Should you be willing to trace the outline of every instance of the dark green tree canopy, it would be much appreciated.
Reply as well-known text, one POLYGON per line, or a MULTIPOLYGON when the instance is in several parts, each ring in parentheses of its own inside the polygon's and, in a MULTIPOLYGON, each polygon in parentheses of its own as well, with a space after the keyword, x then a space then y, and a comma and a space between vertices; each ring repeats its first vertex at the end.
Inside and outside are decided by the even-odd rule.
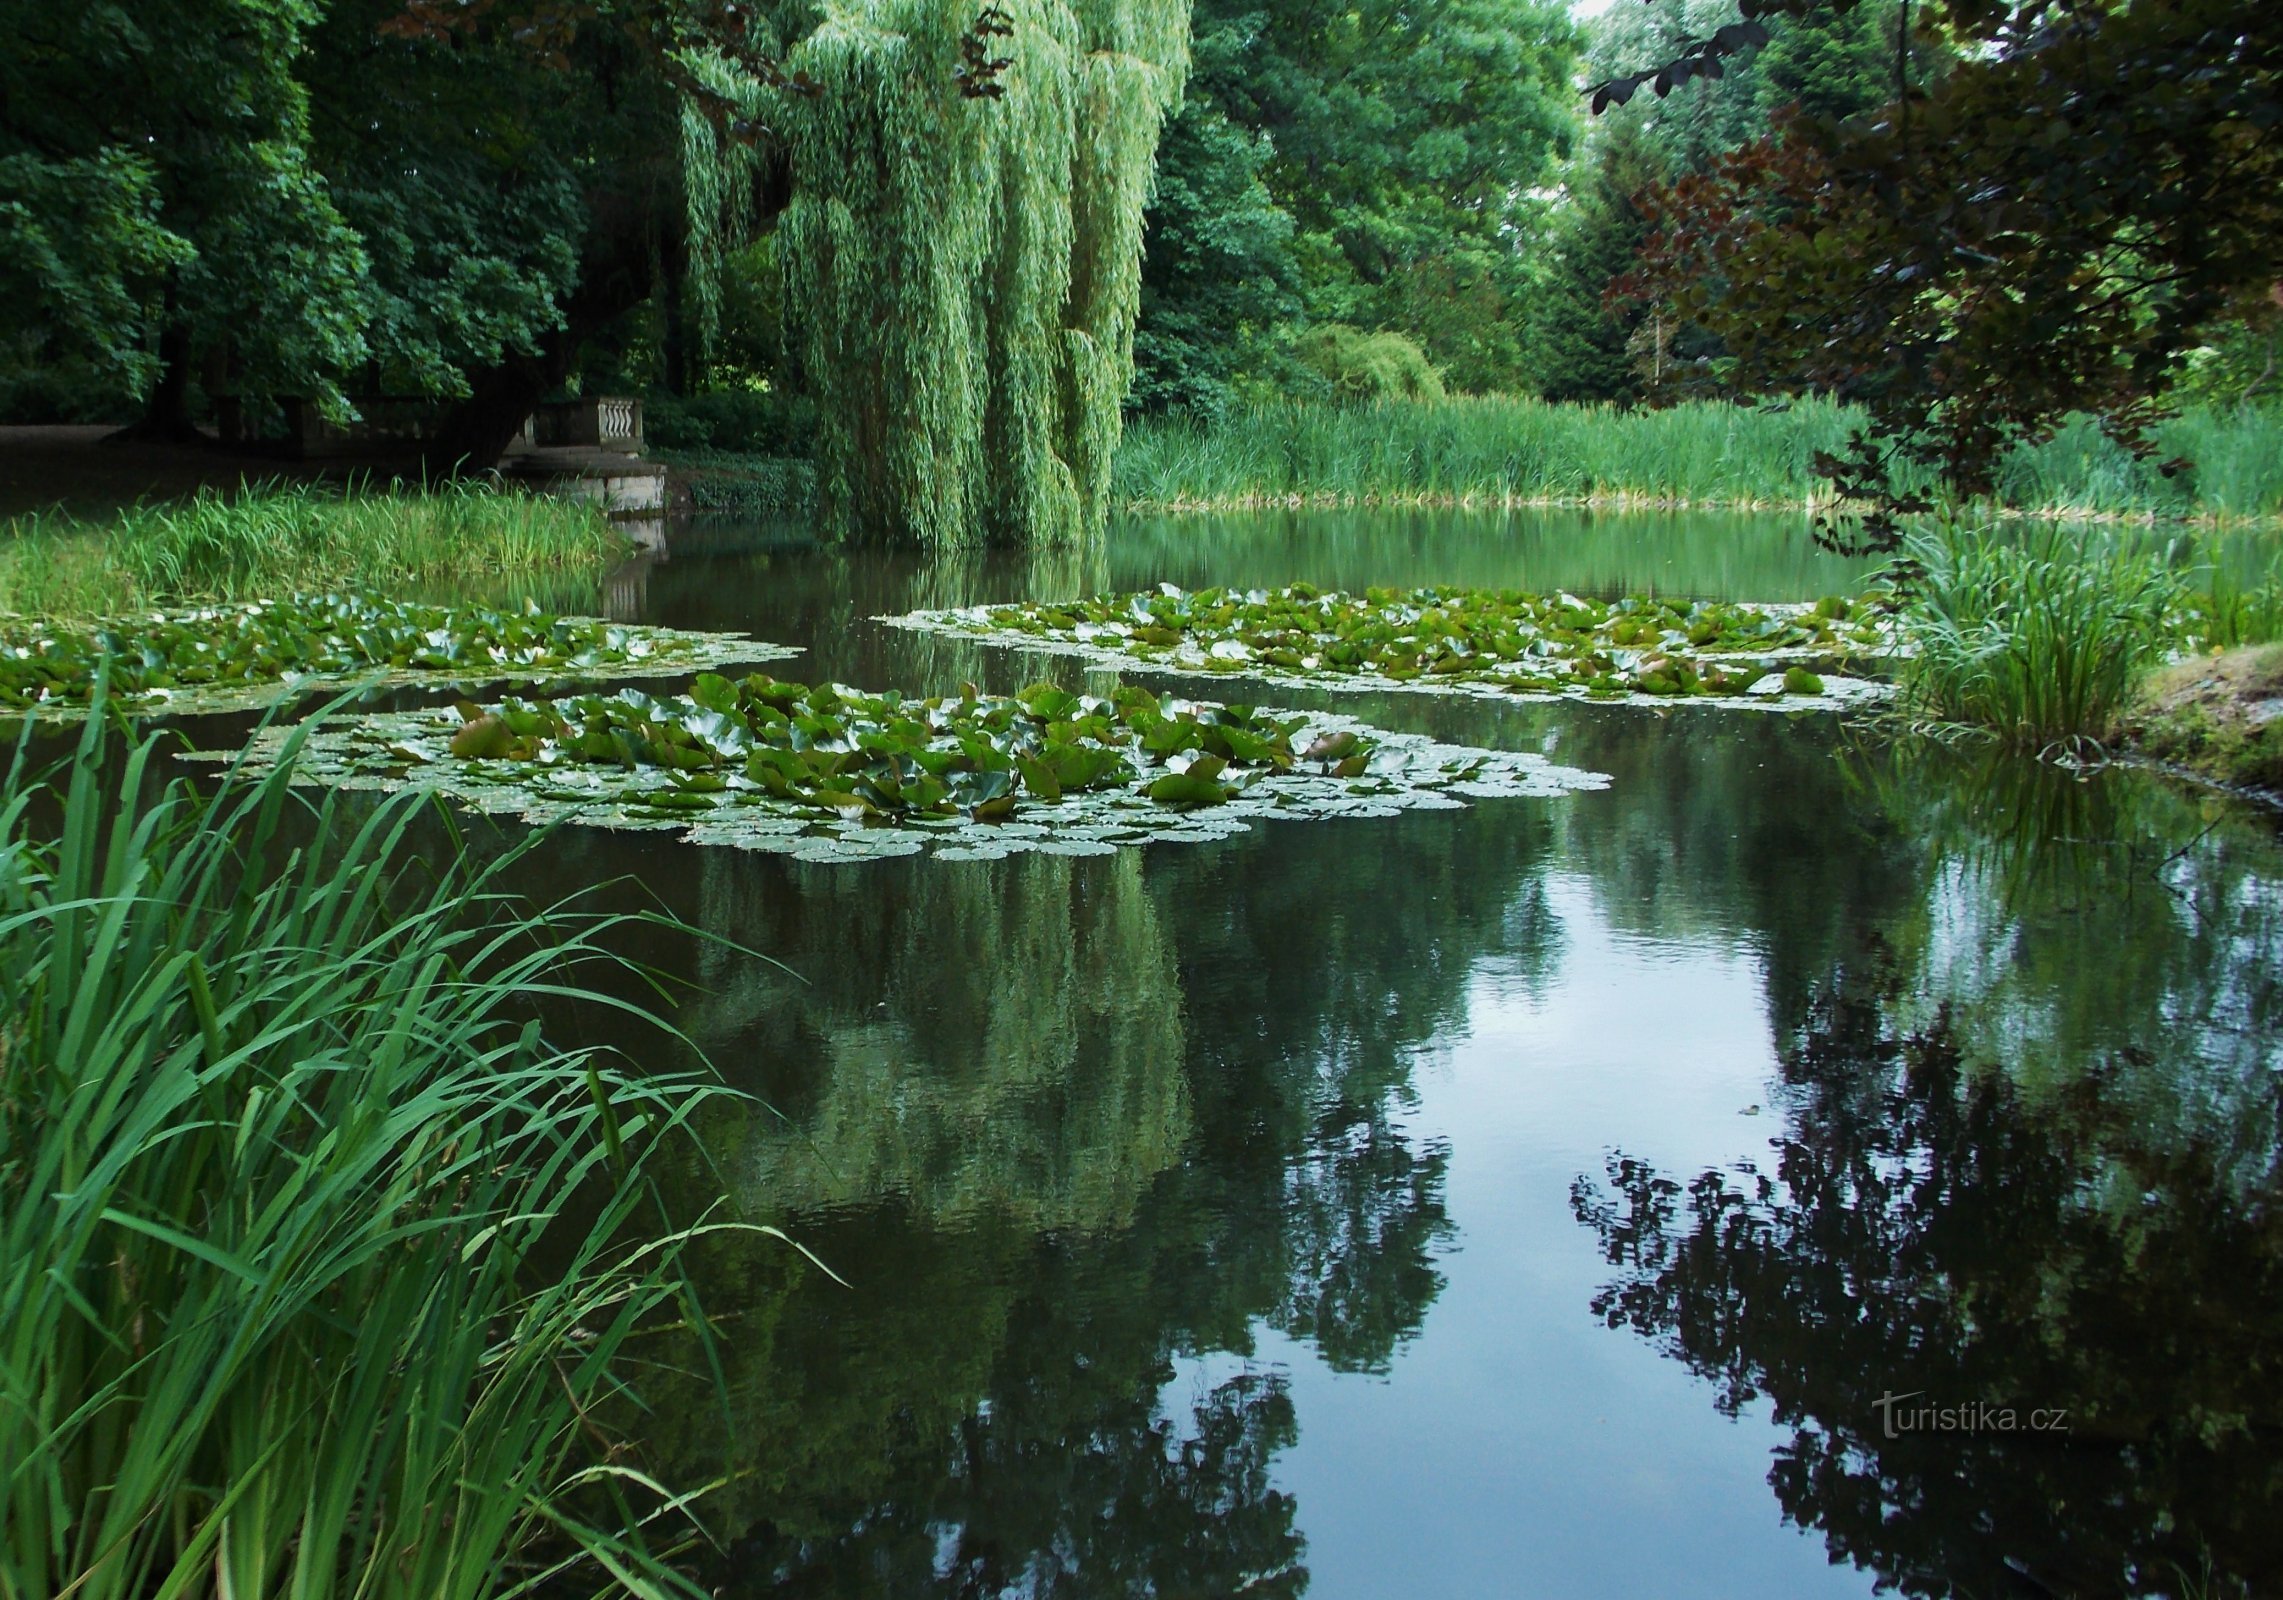
POLYGON ((2173 380, 2216 322, 2265 312, 2278 277, 2273 245, 2283 218, 2283 10, 2261 0, 2178 0, 2159 6, 2108 0, 2046 0, 2016 9, 1950 0, 1920 24, 1974 42, 1939 83, 1914 83, 1882 113, 1839 122, 1813 116, 1652 198, 1657 230, 1636 288, 1666 317, 1706 328, 1724 353, 1688 376, 1752 394, 1829 393, 1864 405, 1871 422, 1847 458, 1825 462, 1841 489, 1873 499, 1872 539, 1892 538, 1891 512, 1912 504, 1891 489, 1898 460, 1933 468, 1952 493, 1988 494, 1996 462, 2014 443, 2045 437, 2071 413, 2092 413, 2118 439, 2142 452, 2173 380))
POLYGON ((1310 381, 1251 332, 1267 318, 1405 335, 1463 388, 1510 386, 1520 370, 1516 310, 1531 189, 1543 181, 1575 127, 1570 83, 1579 38, 1564 9, 1548 0, 1430 0, 1422 6, 1375 0, 1342 11, 1285 0, 1204 0, 1195 7, 1188 108, 1170 136, 1167 186, 1152 211, 1150 293, 1141 342, 1157 365, 1145 369, 1144 403, 1224 403, 1232 369, 1281 382, 1310 381), (1298 316, 1278 303, 1296 289, 1298 316), (1213 348, 1215 328, 1236 336, 1213 348))
POLYGON ((230 331, 235 362, 253 383, 294 392, 330 393, 329 378, 366 358, 360 299, 366 256, 311 158, 307 89, 296 74, 318 13, 306 0, 105 0, 81 6, 10 6, 0 13, 0 221, 8 236, 6 276, 23 280, 9 299, 8 355, 71 364, 130 386, 153 379, 160 361, 149 351, 162 325, 182 334, 170 355, 178 368, 199 352, 189 330, 230 331))

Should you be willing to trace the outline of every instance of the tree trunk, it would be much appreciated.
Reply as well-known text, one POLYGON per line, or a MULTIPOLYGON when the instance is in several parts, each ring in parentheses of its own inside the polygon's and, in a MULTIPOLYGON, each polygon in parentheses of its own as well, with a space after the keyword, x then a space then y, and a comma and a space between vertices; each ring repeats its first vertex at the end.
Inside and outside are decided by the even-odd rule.
MULTIPOLYGON (((171 315, 162 326, 159 339, 160 372, 141 420, 108 436, 106 442, 158 442, 180 444, 204 444, 211 441, 191 421, 188 403, 193 361, 189 328, 171 315)), ((173 294, 168 294, 170 314, 173 294)))
POLYGON ((561 381, 565 364, 558 350, 559 336, 541 356, 515 356, 498 365, 471 375, 471 394, 453 406, 423 452, 424 465, 434 477, 459 477, 492 470, 547 393, 561 381))

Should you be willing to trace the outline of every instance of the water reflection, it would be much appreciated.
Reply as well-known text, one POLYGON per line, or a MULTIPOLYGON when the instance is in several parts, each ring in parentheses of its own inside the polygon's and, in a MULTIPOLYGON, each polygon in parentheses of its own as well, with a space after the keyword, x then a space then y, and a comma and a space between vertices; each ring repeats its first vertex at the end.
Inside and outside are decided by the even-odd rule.
MULTIPOLYGON (((678 1021, 764 1108, 724 1114, 678 1182, 686 1211, 721 1200, 793 1234, 844 1283, 780 1244, 716 1235, 699 1248, 696 1291, 722 1330, 717 1361, 664 1348, 643 1392, 647 1468, 674 1484, 713 1483, 703 1581, 729 1595, 1379 1594, 1385 1569, 1427 1593, 1611 1593, 1615 1571, 1651 1573, 1640 1592, 2059 1593, 2258 1592, 2277 1586, 2277 1168, 2283 858, 2268 827, 2141 774, 2077 782, 2049 770, 1857 745, 1828 719, 1376 696, 1341 709, 1453 742, 1532 750, 1615 776, 1607 793, 1295 828, 1103 858, 819 867, 573 828, 550 856, 567 884, 619 880, 755 953, 663 939, 647 955, 690 989, 678 1021), (1883 1434, 1878 1398, 1915 1389, 1936 1400, 2068 1407, 2068 1439, 1883 1434), (1357 1394, 1390 1396, 1387 1434, 1428 1480, 1397 1512, 1353 1425, 1357 1394), (1611 1166, 1571 1194, 1569 1178, 1609 1146, 1611 1166), (1602 1425, 1621 1409, 1643 1423, 1629 1446, 1602 1425), (1706 1486, 1733 1466, 1741 1500, 1706 1486)), ((874 627, 864 619, 921 606, 1151 584, 1462 581, 1791 598, 1840 586, 1787 525, 1705 539, 1659 519, 1429 517, 1127 524, 1100 550, 936 562, 787 541, 736 555, 685 543, 633 595, 655 622, 745 629, 812 649, 796 675, 929 690, 1081 676, 1076 663, 874 627)))
POLYGON ((710 1162, 685 1174, 691 1205, 722 1180, 744 1215, 789 1228, 846 1286, 775 1243, 716 1237, 702 1247, 696 1281, 722 1329, 720 1395, 694 1351, 665 1355, 644 1402, 675 1424, 651 1451, 668 1482, 727 1480, 708 1515, 737 1536, 710 1579, 733 1592, 951 1594, 1298 1593, 1306 1581, 1292 1499, 1271 1485, 1271 1462, 1299 1427, 1281 1374, 1246 1371, 1169 1405, 1162 1396, 1181 1356, 1250 1349, 1261 1328, 1306 1342, 1335 1370, 1384 1373, 1441 1292, 1452 1229, 1442 1196, 1450 1146, 1407 1123, 1415 1052, 1462 1021, 1468 975, 1493 954, 1524 974, 1550 969, 1560 941, 1537 886, 1555 830, 1544 807, 1424 814, 1418 830, 1329 823, 1354 856, 1331 880, 1302 830, 1276 830, 1208 849, 843 872, 707 851, 666 895, 675 907, 780 958, 789 971, 718 948, 697 958, 703 991, 679 1018, 733 1077, 771 1102, 708 1131, 710 1162))
POLYGON ((2043 768, 1991 768, 1927 751, 1867 756, 1854 767, 1863 792, 1908 839, 1920 879, 1906 906, 1865 926, 1781 1034, 1779 1090, 1787 1124, 1769 1159, 1689 1175, 1614 1153, 1603 1181, 1580 1179, 1574 1205, 1617 1270, 1592 1307, 1715 1383, 1714 1405, 1733 1415, 1764 1395, 1788 1432, 1768 1478, 1788 1518, 1821 1532, 1831 1552, 1916 1595, 2269 1593, 2283 1577, 2283 1376, 2271 1357, 2283 1325, 2283 1034, 2277 1027, 2278 892, 2268 830, 2136 774, 2082 783, 2043 768), (2031 1431, 2039 1411, 2066 1411, 2066 1431, 2031 1431), (1968 1417, 1925 1417, 1926 1406, 1974 1408, 1968 1417))

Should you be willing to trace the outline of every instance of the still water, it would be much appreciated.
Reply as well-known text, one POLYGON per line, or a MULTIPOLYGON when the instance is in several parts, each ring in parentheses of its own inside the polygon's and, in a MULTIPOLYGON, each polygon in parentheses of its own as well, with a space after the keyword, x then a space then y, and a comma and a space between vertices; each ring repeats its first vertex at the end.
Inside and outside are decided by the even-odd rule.
MULTIPOLYGON (((723 1326, 720 1375, 663 1371, 648 1386, 652 1469, 682 1485, 725 1479, 705 1517, 726 1548, 707 1578, 729 1596, 1735 1596, 2271 1593, 2283 1579, 2283 1212, 2277 1209, 2283 863, 2271 817, 2131 771, 2069 777, 1938 749, 1871 748, 1826 717, 1392 697, 1336 702, 1382 726, 1553 756, 1613 776, 1607 791, 1376 820, 1271 825, 1229 841, 1072 858, 816 865, 571 829, 556 852, 571 882, 623 877, 752 953, 661 942, 652 958, 692 984, 676 1020, 756 1105, 717 1117, 679 1186, 788 1231, 841 1281, 774 1242, 716 1237, 697 1254, 698 1289, 723 1326)), ((1078 664, 878 627, 882 612, 1155 584, 1485 584, 1786 600, 1841 590, 1855 573, 1786 520, 1356 514, 1125 522, 1099 552, 950 562, 817 548, 782 530, 700 528, 612 590, 622 613, 805 646, 784 675, 924 691, 1114 682, 1078 664)))

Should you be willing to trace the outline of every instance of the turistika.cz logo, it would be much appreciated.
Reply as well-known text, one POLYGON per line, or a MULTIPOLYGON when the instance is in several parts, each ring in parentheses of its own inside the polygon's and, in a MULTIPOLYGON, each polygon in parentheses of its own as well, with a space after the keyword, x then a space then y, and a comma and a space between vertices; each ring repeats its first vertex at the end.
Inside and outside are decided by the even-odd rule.
POLYGON ((1884 1394, 1872 1403, 1881 1411, 1884 1436, 1890 1440, 1911 1433, 1979 1434, 2069 1433, 2067 1408, 2022 1408, 1986 1401, 1944 1405, 1925 1400, 1925 1390, 1901 1394, 1884 1394))

